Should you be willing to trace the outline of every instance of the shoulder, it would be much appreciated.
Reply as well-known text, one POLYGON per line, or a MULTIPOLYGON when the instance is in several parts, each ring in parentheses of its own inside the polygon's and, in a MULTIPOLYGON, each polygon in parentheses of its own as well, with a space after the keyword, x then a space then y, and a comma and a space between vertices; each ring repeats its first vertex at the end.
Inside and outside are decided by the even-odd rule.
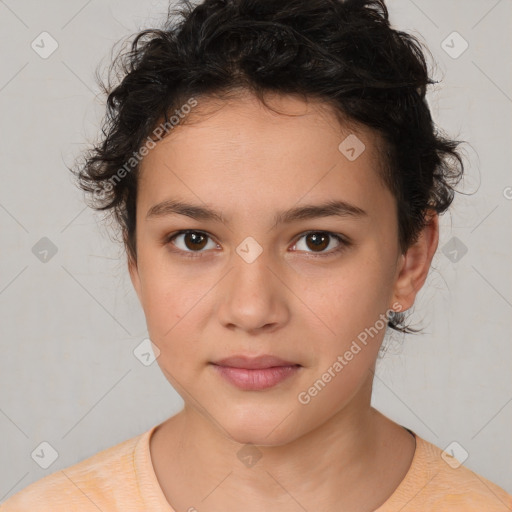
POLYGON ((137 490, 133 458, 136 445, 144 433, 105 449, 76 464, 50 474, 34 482, 12 496, 0 505, 0 512, 42 512, 95 511, 93 512, 116 510, 119 503, 118 494, 123 494, 123 501, 130 498, 125 493, 131 489, 137 490))
POLYGON ((460 463, 452 454, 445 452, 437 446, 416 435, 417 449, 409 472, 402 483, 411 493, 409 505, 404 507, 404 512, 411 510, 420 510, 441 512, 448 511, 480 512, 484 510, 488 512, 504 512, 512 510, 512 496, 503 489, 460 463))

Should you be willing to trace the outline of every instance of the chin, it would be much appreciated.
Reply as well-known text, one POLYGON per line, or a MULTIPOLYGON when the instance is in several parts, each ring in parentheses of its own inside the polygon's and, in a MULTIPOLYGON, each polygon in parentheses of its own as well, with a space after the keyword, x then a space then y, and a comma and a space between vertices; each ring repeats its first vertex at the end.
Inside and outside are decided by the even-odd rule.
POLYGON ((302 425, 302 430, 304 425, 290 414, 290 410, 283 407, 272 413, 263 414, 256 412, 254 408, 249 408, 235 412, 235 408, 231 406, 229 417, 222 418, 220 422, 228 433, 231 439, 236 442, 244 445, 248 444, 260 446, 278 446, 286 444, 293 441, 302 434, 297 430, 298 425, 302 425))
POLYGON ((265 447, 285 445, 294 440, 293 436, 288 432, 284 431, 277 434, 273 432, 269 434, 269 431, 256 428, 248 429, 240 428, 230 432, 232 440, 242 445, 251 445, 265 447))

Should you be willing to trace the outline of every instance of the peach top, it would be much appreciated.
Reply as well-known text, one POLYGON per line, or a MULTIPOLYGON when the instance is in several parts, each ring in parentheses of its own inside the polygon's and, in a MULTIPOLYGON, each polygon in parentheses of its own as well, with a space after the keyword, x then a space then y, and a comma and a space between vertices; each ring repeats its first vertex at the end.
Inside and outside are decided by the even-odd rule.
MULTIPOLYGON (((104 450, 76 464, 50 474, 31 484, 12 496, 0 505, 0 512, 33 512, 37 511, 66 512, 175 512, 166 499, 160 487, 152 465, 149 446, 150 437, 157 425, 148 431, 104 450)), ((456 463, 448 464, 441 456, 441 449, 411 432, 416 437, 416 448, 410 469, 394 492, 375 512, 501 512, 512 511, 512 496, 496 485, 463 466, 456 467, 456 463)), ((190 510, 204 509, 199 502, 190 504, 190 510)))

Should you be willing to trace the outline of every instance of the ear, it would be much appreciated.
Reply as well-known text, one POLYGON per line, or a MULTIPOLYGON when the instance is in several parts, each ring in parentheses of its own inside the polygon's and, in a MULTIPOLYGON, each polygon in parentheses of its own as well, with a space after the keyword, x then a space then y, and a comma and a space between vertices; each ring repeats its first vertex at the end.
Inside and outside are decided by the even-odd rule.
POLYGON ((141 289, 140 278, 138 270, 137 263, 128 255, 127 262, 128 268, 132 285, 133 285, 140 302, 141 300, 141 289))
POLYGON ((413 304, 417 294, 424 284, 430 268, 432 259, 438 246, 439 236, 439 219, 437 213, 431 211, 427 213, 427 221, 426 225, 420 233, 416 242, 408 248, 405 254, 401 254, 401 267, 395 282, 393 300, 402 306, 401 312, 409 309, 413 304))

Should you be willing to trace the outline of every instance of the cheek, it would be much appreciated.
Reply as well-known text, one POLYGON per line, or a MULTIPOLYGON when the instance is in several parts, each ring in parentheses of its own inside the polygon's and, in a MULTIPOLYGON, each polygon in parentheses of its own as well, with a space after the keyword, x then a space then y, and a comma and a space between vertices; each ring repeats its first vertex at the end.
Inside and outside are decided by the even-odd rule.
MULTIPOLYGON (((310 308, 320 312, 322 336, 317 335, 315 341, 318 357, 307 380, 299 391, 303 394, 296 397, 301 406, 308 407, 305 411, 311 417, 328 418, 347 405, 354 395, 372 376, 370 371, 374 366, 387 326, 386 313, 391 292, 389 278, 380 266, 367 261, 368 265, 359 265, 348 272, 340 273, 337 278, 332 279, 328 289, 315 289, 314 296, 310 294, 311 303, 317 302, 310 308)), ((305 328, 305 332, 313 332, 310 325, 305 328)))
POLYGON ((359 255, 355 261, 331 274, 329 281, 320 286, 310 288, 307 297, 312 310, 316 311, 326 327, 325 332, 326 346, 332 345, 334 350, 339 350, 365 330, 371 328, 376 325, 377 329, 382 330, 381 315, 386 313, 389 307, 393 291, 393 274, 383 262, 384 260, 359 255), (332 340, 338 340, 333 345, 332 340))
POLYGON ((151 339, 159 346, 173 336, 186 314, 185 307, 188 302, 186 296, 191 294, 191 287, 182 281, 171 266, 165 264, 160 257, 156 257, 149 254, 145 255, 141 251, 139 267, 142 294, 141 301, 151 339))
POLYGON ((366 348, 362 347, 359 353, 353 355, 350 361, 345 360, 341 352, 341 362, 336 355, 329 363, 318 369, 318 373, 298 391, 296 398, 298 408, 302 419, 309 422, 312 428, 316 424, 320 424, 346 407, 356 395, 364 388, 371 390, 371 380, 373 376, 370 371, 375 359, 375 352, 372 347, 366 348))
POLYGON ((196 362, 200 366, 204 360, 204 348, 201 337, 207 317, 208 297, 207 293, 214 285, 216 280, 211 277, 197 275, 192 279, 190 273, 185 273, 177 266, 172 266, 165 262, 162 258, 154 257, 141 265, 142 301, 149 336, 155 345, 161 350, 157 360, 162 369, 177 377, 185 371, 189 371, 196 362))

